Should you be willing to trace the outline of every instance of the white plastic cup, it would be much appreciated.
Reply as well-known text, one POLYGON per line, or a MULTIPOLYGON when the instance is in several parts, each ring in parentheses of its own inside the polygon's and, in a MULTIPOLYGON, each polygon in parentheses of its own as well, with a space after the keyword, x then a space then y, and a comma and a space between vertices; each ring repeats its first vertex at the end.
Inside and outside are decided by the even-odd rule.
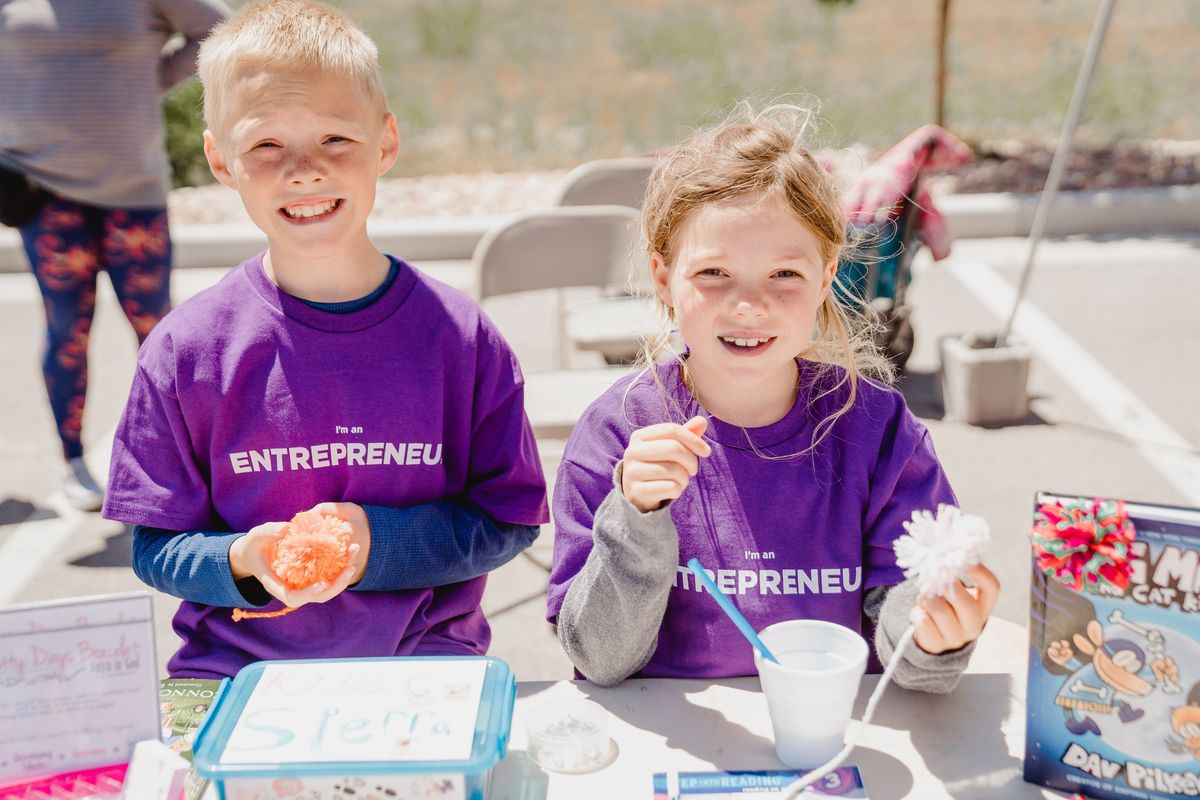
POLYGON ((841 750, 861 678, 865 672, 868 653, 867 643, 857 632, 836 623, 817 620, 792 620, 774 624, 759 632, 760 638, 780 663, 776 664, 764 658, 755 649, 754 658, 773 728, 777 757, 789 768, 812 769, 825 763, 841 750))

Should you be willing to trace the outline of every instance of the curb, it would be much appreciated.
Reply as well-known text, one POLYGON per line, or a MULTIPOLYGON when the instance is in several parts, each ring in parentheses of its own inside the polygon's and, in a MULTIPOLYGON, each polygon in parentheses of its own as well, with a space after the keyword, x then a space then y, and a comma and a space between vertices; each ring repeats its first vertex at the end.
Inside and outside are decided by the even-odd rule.
MULTIPOLYGON (((502 220, 504 216, 474 216, 457 218, 445 217, 404 220, 368 221, 368 230, 372 240, 381 250, 402 255, 408 261, 432 261, 469 259, 476 244, 486 231, 502 220)), ((171 228, 175 268, 226 268, 236 265, 266 248, 266 238, 252 223, 179 225, 171 228)), ((17 230, 0 227, 0 273, 28 271, 28 265, 17 230)))
MULTIPOLYGON (((1059 192, 1045 231, 1047 235, 1123 233, 1157 230, 1200 230, 1200 186, 1175 186, 1171 187, 1084 192, 1059 192)), ((469 260, 478 240, 504 216, 469 216, 368 222, 369 235, 379 248, 413 261, 469 260)), ((950 195, 938 199, 938 206, 953 238, 1027 237, 1040 195, 1034 194, 997 193, 950 195)), ((266 248, 263 234, 250 223, 175 225, 172 229, 175 268, 220 268, 233 266, 266 248)), ((0 273, 25 271, 28 267, 16 230, 0 228, 0 273)))
MULTIPOLYGON (((1059 192, 1046 225, 1045 235, 1125 233, 1148 231, 1200 229, 1200 185, 1082 192, 1078 191, 1059 192)), ((944 214, 951 236, 958 238, 1026 237, 1030 231, 1040 194, 998 193, 951 195, 938 199, 938 209, 944 214)))

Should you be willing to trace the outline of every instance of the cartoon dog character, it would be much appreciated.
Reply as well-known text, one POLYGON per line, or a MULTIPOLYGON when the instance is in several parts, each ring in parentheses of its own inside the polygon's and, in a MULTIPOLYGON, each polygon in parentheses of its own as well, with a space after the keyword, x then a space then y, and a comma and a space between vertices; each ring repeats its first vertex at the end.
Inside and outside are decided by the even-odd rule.
MULTIPOLYGON (((1067 640, 1054 641, 1047 647, 1047 656, 1058 665, 1067 667, 1074 658, 1077 666, 1060 687, 1055 703, 1063 708, 1066 728, 1073 734, 1080 735, 1087 732, 1100 735, 1100 726, 1091 715, 1106 715, 1116 711, 1121 722, 1128 723, 1140 718, 1145 712, 1132 706, 1124 697, 1134 698, 1147 696, 1157 685, 1155 680, 1149 680, 1141 674, 1147 666, 1145 651, 1134 642, 1123 639, 1112 639, 1105 643, 1103 628, 1094 618, 1086 624, 1086 636, 1076 633, 1072 635, 1075 651, 1067 640)), ((1156 678, 1163 675, 1178 678, 1178 669, 1173 660, 1168 656, 1150 663, 1151 674, 1156 678)))

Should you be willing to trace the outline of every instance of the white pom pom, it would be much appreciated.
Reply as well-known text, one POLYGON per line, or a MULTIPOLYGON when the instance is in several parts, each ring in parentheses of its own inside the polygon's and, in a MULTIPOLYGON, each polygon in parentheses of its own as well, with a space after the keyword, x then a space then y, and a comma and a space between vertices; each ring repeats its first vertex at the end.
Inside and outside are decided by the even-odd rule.
POLYGON ((904 568, 905 577, 916 580, 920 596, 946 596, 955 580, 965 573, 967 567, 980 562, 982 549, 990 537, 986 521, 980 517, 962 513, 958 507, 939 504, 936 517, 927 510, 914 511, 910 522, 902 523, 908 534, 900 536, 894 543, 898 566, 904 568))

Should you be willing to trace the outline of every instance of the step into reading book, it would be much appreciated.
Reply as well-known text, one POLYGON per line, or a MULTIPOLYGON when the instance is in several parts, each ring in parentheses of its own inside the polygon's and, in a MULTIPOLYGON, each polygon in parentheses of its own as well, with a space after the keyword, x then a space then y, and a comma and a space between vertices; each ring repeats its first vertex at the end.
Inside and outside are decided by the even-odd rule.
MULTIPOLYGON (((749 800, 770 800, 783 797, 783 789, 806 774, 806 770, 775 770, 771 771, 716 771, 656 773, 653 777, 653 800, 749 800)), ((844 766, 835 770, 799 795, 800 800, 834 797, 850 800, 869 800, 857 767, 844 766)))

